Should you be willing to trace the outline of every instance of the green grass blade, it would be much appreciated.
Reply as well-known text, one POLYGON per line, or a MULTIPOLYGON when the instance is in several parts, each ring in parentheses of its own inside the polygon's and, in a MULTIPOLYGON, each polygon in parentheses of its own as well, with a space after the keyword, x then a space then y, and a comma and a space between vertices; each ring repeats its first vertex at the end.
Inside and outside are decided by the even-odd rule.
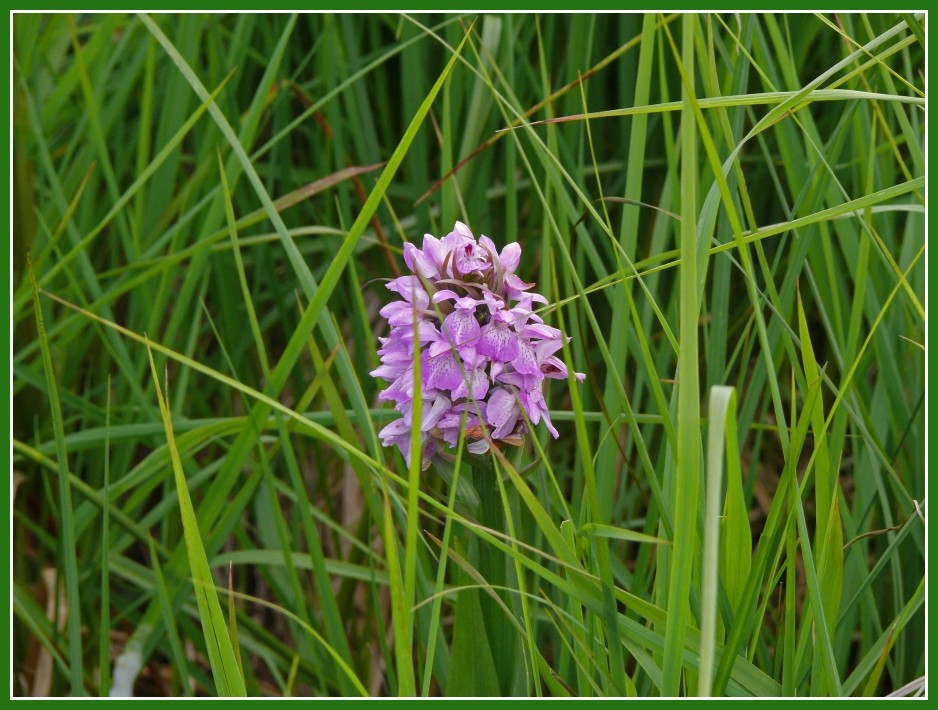
POLYGON ((720 552, 720 578, 725 588, 729 604, 734 616, 739 606, 750 570, 752 557, 752 533, 749 522, 749 516, 744 497, 744 484, 739 452, 734 398, 728 411, 725 428, 726 473, 725 498, 721 523, 720 552))
MULTIPOLYGON (((759 617, 754 611, 757 607, 757 600, 763 581, 769 573, 769 559, 774 553, 775 537, 790 525, 786 503, 789 490, 796 487, 795 470, 808 433, 810 417, 801 417, 792 432, 790 440, 790 447, 772 506, 756 548, 752 564, 732 628, 728 630, 726 648, 718 665, 713 685, 714 694, 719 695, 725 692, 733 667, 741 661, 738 652, 759 617)), ((805 408, 809 410, 820 393, 820 381, 815 381, 809 389, 805 401, 805 408)))
POLYGON ((239 673, 244 677, 244 669, 242 659, 240 645, 238 639, 237 618, 237 607, 234 594, 233 575, 233 566, 229 562, 228 573, 228 615, 230 636, 239 673))
MULTIPOLYGON (((624 671, 625 663, 621 650, 621 642, 618 636, 618 627, 615 621, 616 612, 613 588, 613 580, 610 557, 607 540, 604 536, 596 536, 592 540, 596 558, 596 565, 603 587, 604 606, 602 620, 609 639, 608 677, 613 682, 608 692, 626 694, 631 683, 624 671)), ((593 455, 582 417, 577 417, 576 422, 578 437, 578 444, 584 466, 583 475, 588 505, 588 516, 583 518, 594 521, 604 520, 606 513, 600 497, 600 492, 593 463, 593 455)), ((575 378, 568 378, 568 387, 574 411, 582 411, 583 407, 575 378)), ((568 371, 573 371, 568 344, 563 345, 564 356, 569 364, 568 371)), ((558 323, 562 331, 566 330, 562 312, 558 310, 558 323)))
MULTIPOLYGON (((665 641, 661 691, 662 696, 679 696, 680 692, 685 629, 691 621, 689 602, 692 570, 695 558, 700 482, 700 448, 698 358, 698 321, 700 310, 698 295, 697 232, 697 139, 692 95, 685 90, 681 129, 681 183, 682 217, 680 233, 681 263, 680 270, 680 356, 678 360, 678 449, 674 452, 676 478, 670 498, 673 506, 674 534, 668 594, 668 618, 665 629, 665 641)), ((681 56, 684 63, 684 73, 691 78, 695 75, 694 64, 693 37, 696 31, 696 17, 686 14, 682 26, 684 39, 681 56)))
POLYGON ((923 27, 913 15, 908 13, 902 13, 902 17, 914 35, 916 39, 923 48, 925 47, 925 36, 923 27))
POLYGON ((103 502, 101 528, 101 604, 99 638, 99 696, 108 697, 110 689, 110 582, 109 567, 110 545, 110 443, 111 381, 109 375, 107 383, 107 390, 105 424, 103 502))
POLYGON ((498 679, 485 629, 489 620, 482 614, 479 597, 480 592, 477 587, 460 590, 457 596, 451 655, 452 666, 446 688, 446 695, 453 697, 496 697, 500 695, 498 679))
MULTIPOLYGON (((421 686, 421 697, 429 697, 433 664, 439 635, 437 631, 440 624, 440 617, 443 598, 441 593, 444 586, 453 529, 451 518, 447 517, 444 527, 441 543, 441 550, 433 593, 433 603, 429 628, 427 648, 421 686)), ((453 509, 461 480, 460 475, 465 444, 464 425, 468 412, 464 412, 452 477, 449 482, 450 491, 447 503, 448 508, 453 509)))
POLYGON ((72 489, 68 473, 68 459, 65 444, 64 425, 52 357, 46 335, 38 289, 32 267, 27 257, 27 266, 32 286, 33 306, 50 404, 55 439, 58 477, 59 517, 58 521, 61 535, 61 553, 64 565, 66 599, 68 618, 68 658, 71 694, 76 697, 85 695, 83 675, 83 654, 81 632, 81 610, 79 592, 79 580, 72 498, 72 489))
POLYGON ((714 653, 717 640, 717 613, 720 575, 720 502, 723 486, 723 465, 724 455, 728 458, 736 457, 736 449, 723 444, 736 440, 726 432, 731 428, 735 429, 735 389, 723 386, 713 386, 710 391, 708 422, 707 464, 702 565, 702 605, 700 662, 697 695, 703 697, 711 696, 714 664, 714 653))
POLYGON ((190 497, 182 464, 176 445, 171 416, 163 397, 155 362, 148 346, 150 366, 169 446, 175 480, 177 489, 189 564, 208 655, 217 690, 220 695, 242 698, 246 693, 243 677, 240 671, 226 622, 220 606, 190 497))
POLYGON ((159 560, 159 555, 156 549, 153 539, 148 537, 149 546, 154 578, 154 590, 163 616, 163 620, 169 639, 170 647, 175 668, 183 693, 187 696, 193 695, 190 679, 189 665, 182 644, 170 601, 171 594, 167 586, 159 560))
MULTIPOLYGON (((191 131, 206 110, 221 92, 234 72, 232 72, 206 99, 193 113, 141 173, 131 186, 114 203, 107 213, 96 226, 42 274, 40 285, 48 284, 55 275, 63 270, 92 244, 95 240, 134 196, 141 193, 142 188, 153 175, 178 148, 184 139, 191 131)), ((66 218, 75 209, 70 205, 66 218)), ((76 194, 76 200, 80 193, 76 194)))

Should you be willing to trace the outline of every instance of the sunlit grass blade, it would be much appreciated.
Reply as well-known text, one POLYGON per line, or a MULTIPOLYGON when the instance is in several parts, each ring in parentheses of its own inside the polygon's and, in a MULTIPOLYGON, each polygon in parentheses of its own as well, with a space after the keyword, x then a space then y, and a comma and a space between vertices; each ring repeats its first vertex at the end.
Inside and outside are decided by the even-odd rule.
MULTIPOLYGON (((798 96, 805 104, 816 102, 859 100, 880 101, 892 101, 920 106, 924 105, 924 98, 863 91, 835 89, 817 89, 807 93, 790 91, 768 92, 705 98, 699 99, 698 104, 701 109, 721 109, 745 106, 776 105, 798 96)), ((632 116, 640 116, 665 112, 679 112, 682 107, 681 102, 675 101, 661 104, 644 105, 598 112, 592 112, 533 121, 528 125, 550 124, 632 116)))
MULTIPOLYGON (((717 639, 717 612, 721 573, 721 561, 720 557, 721 539, 720 501, 723 488, 723 461, 725 456, 729 459, 736 458, 735 438, 735 390, 724 386, 714 386, 710 391, 706 469, 702 566, 701 652, 697 694, 703 698, 711 695, 714 664, 714 651, 717 639)), ((744 554, 748 550, 739 550, 736 554, 744 554)))
POLYGON ((168 407, 164 400, 152 351, 148 348, 151 372, 168 441, 177 490, 190 569, 207 651, 217 691, 222 696, 243 697, 246 693, 243 677, 239 669, 234 649, 215 589, 191 500, 189 496, 183 465, 176 448, 172 422, 168 407))

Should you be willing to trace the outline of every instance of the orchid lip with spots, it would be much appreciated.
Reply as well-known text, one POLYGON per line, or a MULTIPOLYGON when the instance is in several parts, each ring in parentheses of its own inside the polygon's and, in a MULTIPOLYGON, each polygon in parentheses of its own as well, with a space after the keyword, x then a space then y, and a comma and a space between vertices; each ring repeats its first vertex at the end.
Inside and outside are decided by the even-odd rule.
MULTIPOLYGON (((409 466, 411 431, 416 424, 419 428, 424 468, 438 451, 457 445, 464 415, 468 451, 483 455, 492 443, 521 445, 528 421, 534 426, 542 421, 555 439, 558 435, 550 419, 543 393, 544 379, 567 379, 569 370, 556 354, 563 346, 563 333, 547 324, 534 312, 535 304, 546 304, 548 300, 515 274, 522 253, 519 243, 508 244, 499 252, 492 240, 482 234, 477 240, 466 225, 457 221, 452 232, 439 239, 427 233, 421 250, 411 243, 404 244, 404 260, 411 273, 388 282, 387 288, 401 297, 379 311, 390 327, 389 336, 379 338, 381 365, 370 374, 391 384, 380 393, 379 401, 392 401, 402 416, 384 427, 379 434, 384 446, 398 446, 409 466), (413 422, 412 407, 415 391, 415 348, 421 368, 421 422, 413 422)), ((575 379, 582 381, 586 375, 574 372, 575 379)))

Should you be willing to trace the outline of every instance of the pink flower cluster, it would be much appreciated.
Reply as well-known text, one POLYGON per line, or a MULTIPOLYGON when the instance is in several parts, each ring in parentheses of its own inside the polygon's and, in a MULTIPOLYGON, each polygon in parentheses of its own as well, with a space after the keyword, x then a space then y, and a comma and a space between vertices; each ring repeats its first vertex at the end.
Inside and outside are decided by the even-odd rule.
MULTIPOLYGON (((464 415, 468 451, 477 454, 486 453, 491 441, 519 445, 526 430, 525 417, 534 425, 542 420, 555 438, 559 435, 551 422, 543 393, 544 378, 567 379, 567 366, 555 355, 564 343, 561 331, 546 324, 534 311, 534 304, 548 302, 515 274, 522 252, 517 242, 506 245, 499 253, 491 239, 483 235, 477 240, 466 225, 457 221, 454 230, 440 239, 425 234, 422 250, 409 243, 404 245, 404 259, 411 274, 392 280, 386 287, 401 297, 379 311, 390 325, 389 337, 379 338, 381 365, 370 374, 391 383, 379 396, 380 401, 393 401, 402 416, 384 427, 379 435, 385 446, 398 445, 409 465, 413 402, 415 395, 415 348, 419 351, 422 409, 419 425, 424 467, 439 449, 457 444, 464 415)), ((586 375, 575 373, 580 382, 586 375)))

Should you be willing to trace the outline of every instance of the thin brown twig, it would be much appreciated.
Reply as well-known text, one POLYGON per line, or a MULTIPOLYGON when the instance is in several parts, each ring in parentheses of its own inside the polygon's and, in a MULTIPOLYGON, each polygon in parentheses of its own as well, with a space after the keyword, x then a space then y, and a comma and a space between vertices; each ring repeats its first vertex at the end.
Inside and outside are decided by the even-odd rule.
POLYGON ((882 529, 870 531, 859 535, 853 538, 844 545, 843 549, 846 550, 849 546, 863 538, 879 535, 900 530, 904 527, 917 515, 924 521, 924 517, 917 501, 912 501, 915 505, 915 510, 902 522, 896 525, 882 529))

